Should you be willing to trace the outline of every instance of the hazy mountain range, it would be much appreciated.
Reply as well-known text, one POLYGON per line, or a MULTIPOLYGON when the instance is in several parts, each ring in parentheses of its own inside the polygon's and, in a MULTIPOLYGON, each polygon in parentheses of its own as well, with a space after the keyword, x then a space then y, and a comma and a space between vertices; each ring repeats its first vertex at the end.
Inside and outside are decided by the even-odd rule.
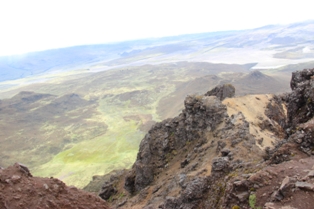
POLYGON ((266 68, 298 63, 303 62, 312 61, 314 57, 314 42, 313 38, 314 30, 314 21, 298 23, 287 25, 272 25, 249 30, 215 32, 198 34, 184 35, 163 38, 132 41, 111 44, 80 46, 29 53, 21 55, 9 56, 0 57, 0 81, 12 80, 51 72, 78 69, 88 69, 92 71, 96 71, 123 66, 128 66, 169 62, 188 61, 201 61, 217 63, 237 64, 256 63, 255 68, 266 68))

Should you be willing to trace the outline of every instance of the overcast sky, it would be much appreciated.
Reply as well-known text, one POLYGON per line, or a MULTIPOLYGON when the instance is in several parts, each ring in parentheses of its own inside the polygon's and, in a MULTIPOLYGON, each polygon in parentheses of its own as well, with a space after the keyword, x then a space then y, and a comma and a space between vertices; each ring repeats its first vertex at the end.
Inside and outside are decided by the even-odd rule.
POLYGON ((119 0, 14 0, 0 0, 0 55, 4 55, 77 45, 104 43, 153 37, 158 37, 192 33, 207 32, 225 30, 237 30, 254 28, 270 24, 283 24, 314 19, 314 14, 310 1, 300 0, 296 1, 286 0, 206 0, 119 0))

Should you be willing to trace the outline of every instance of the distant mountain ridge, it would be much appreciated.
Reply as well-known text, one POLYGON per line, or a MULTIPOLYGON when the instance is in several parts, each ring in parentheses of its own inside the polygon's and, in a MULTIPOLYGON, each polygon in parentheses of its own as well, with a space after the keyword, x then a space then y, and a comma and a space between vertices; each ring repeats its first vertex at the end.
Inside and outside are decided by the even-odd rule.
POLYGON ((314 58, 314 42, 312 34, 314 34, 314 21, 308 21, 286 25, 273 25, 249 30, 237 31, 227 31, 184 35, 162 38, 131 41, 110 44, 90 45, 48 50, 40 52, 33 52, 22 55, 6 56, 0 57, 0 82, 4 81, 17 79, 49 72, 70 70, 77 69, 104 70, 110 68, 128 65, 133 65, 154 64, 166 62, 189 61, 202 61, 220 63, 235 63, 240 64, 256 62, 268 66, 272 66, 292 64, 309 61, 314 58))

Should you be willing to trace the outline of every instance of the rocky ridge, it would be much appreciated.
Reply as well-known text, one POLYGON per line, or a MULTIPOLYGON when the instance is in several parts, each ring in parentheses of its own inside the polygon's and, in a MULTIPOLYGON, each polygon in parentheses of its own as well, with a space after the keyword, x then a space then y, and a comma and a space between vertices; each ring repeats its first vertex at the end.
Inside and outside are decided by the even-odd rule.
POLYGON ((278 95, 252 95, 236 98, 226 98, 217 93, 225 91, 223 86, 204 95, 195 95, 189 96, 184 100, 185 108, 180 115, 172 119, 168 119, 154 125, 142 141, 136 161, 131 170, 118 171, 105 182, 100 193, 101 197, 108 200, 113 208, 230 208, 234 209, 255 208, 281 209, 286 208, 309 208, 313 205, 314 187, 313 177, 314 169, 314 160, 312 156, 314 127, 313 108, 314 68, 293 73, 291 82, 292 92, 288 94, 278 95))

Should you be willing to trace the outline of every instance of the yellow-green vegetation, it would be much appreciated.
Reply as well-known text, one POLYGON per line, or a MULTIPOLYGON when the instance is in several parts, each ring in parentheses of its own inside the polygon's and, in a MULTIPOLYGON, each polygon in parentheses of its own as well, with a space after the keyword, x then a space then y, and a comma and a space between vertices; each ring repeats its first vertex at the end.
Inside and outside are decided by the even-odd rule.
MULTIPOLYGON (((224 180, 224 178, 221 179, 215 179, 215 181, 212 181, 210 190, 208 191, 207 195, 206 200, 210 206, 211 204, 211 208, 224 209, 226 209, 222 207, 224 198, 226 193, 226 186, 227 188, 226 182, 228 182, 224 180)), ((235 206, 234 206, 230 209, 234 209, 235 206)))
POLYGON ((49 162, 36 168, 34 174, 42 176, 55 176, 70 184, 80 187, 85 186, 91 179, 93 175, 101 175, 109 172, 112 170, 126 168, 130 167, 135 160, 140 140, 144 137, 144 132, 139 130, 139 127, 149 120, 158 120, 158 116, 153 111, 154 106, 158 106, 158 94, 149 96, 153 98, 150 103, 146 101, 148 105, 142 105, 132 104, 133 100, 140 102, 145 99, 141 93, 139 96, 132 94, 132 92, 140 91, 140 87, 134 88, 129 89, 113 88, 103 92, 103 94, 111 96, 104 96, 100 98, 97 110, 101 113, 101 116, 98 115, 98 122, 104 121, 108 126, 106 133, 97 137, 74 144, 71 148, 59 153, 49 162), (131 96, 127 94, 131 92, 131 96), (147 117, 151 114, 151 118, 147 117))
POLYGON ((89 140, 83 141, 75 145, 71 148, 56 155, 52 160, 36 169, 35 170, 34 175, 45 176, 54 176, 59 178, 71 185, 82 187, 86 185, 91 179, 93 175, 101 175, 115 169, 128 168, 134 162, 137 151, 139 140, 144 136, 143 132, 137 130, 135 122, 124 123, 126 122, 119 122, 119 128, 113 129, 112 127, 105 135, 89 140))
POLYGON ((261 209, 261 207, 256 207, 256 195, 255 194, 251 194, 249 197, 249 206, 253 209, 261 209))
POLYGON ((111 202, 115 200, 119 200, 124 197, 127 196, 123 193, 119 193, 115 194, 109 197, 110 198, 106 201, 111 202))

